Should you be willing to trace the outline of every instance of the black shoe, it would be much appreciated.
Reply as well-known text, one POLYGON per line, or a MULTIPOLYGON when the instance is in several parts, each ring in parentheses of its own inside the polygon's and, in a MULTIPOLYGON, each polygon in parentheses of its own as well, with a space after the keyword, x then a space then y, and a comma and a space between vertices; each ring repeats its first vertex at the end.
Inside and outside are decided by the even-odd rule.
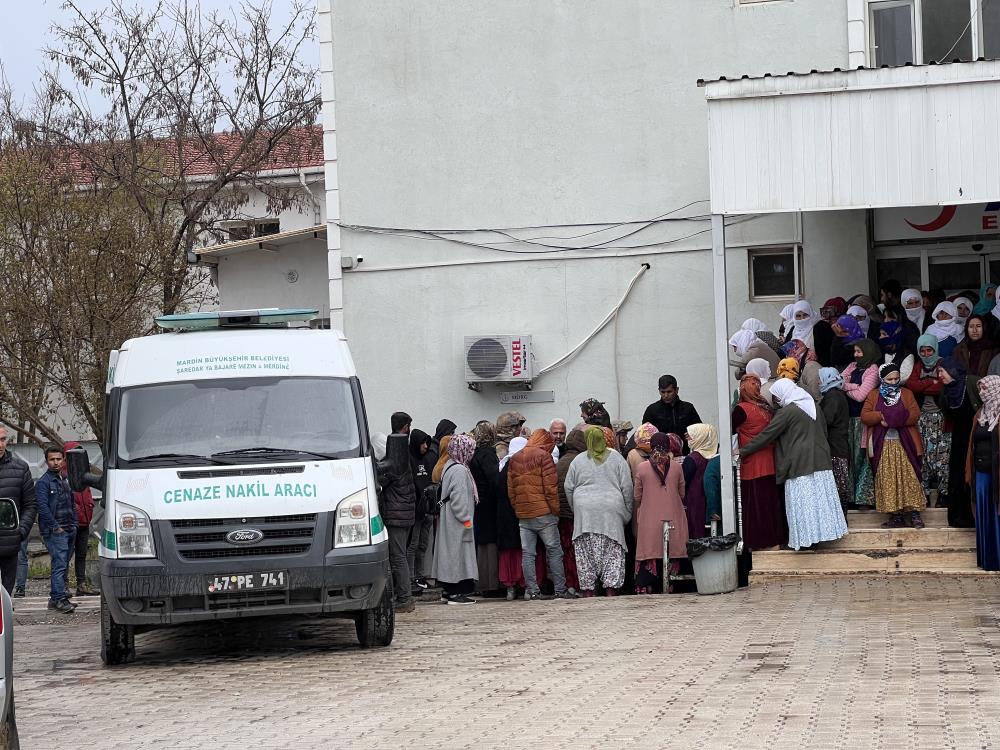
POLYGON ((416 608, 415 603, 412 598, 404 602, 398 602, 394 603, 394 608, 397 613, 408 613, 413 612, 416 608))
POLYGON ((577 599, 581 597, 574 589, 570 588, 565 591, 561 593, 556 595, 556 598, 561 599, 577 599))
POLYGON ((18 598, 22 598, 26 596, 25 592, 25 588, 22 586, 16 586, 12 593, 12 597, 18 598))
POLYGON ((50 610, 55 610, 65 614, 69 614, 75 612, 75 606, 71 604, 67 599, 63 599, 57 602, 49 601, 47 608, 50 610))
POLYGON ((425 590, 429 588, 429 585, 425 577, 419 577, 413 580, 413 586, 422 590, 425 590))
POLYGON ((463 595, 456 595, 447 598, 447 604, 463 605, 468 604, 474 604, 475 600, 467 596, 463 595))
POLYGON ((526 600, 530 601, 547 600, 551 600, 555 598, 553 594, 547 594, 540 591, 536 591, 534 592, 526 593, 525 598, 526 600))

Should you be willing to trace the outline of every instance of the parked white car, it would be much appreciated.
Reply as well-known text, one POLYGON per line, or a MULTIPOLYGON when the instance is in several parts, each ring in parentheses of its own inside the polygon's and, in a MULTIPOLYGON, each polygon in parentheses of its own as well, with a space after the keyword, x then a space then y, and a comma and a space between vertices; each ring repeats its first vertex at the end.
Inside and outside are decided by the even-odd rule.
MULTIPOLYGON (((12 602, 8 592, 0 585, 0 694, 3 700, 0 710, 0 750, 20 750, 19 739, 16 725, 13 678, 13 629, 14 623, 12 602)), ((19 525, 18 512, 12 500, 0 497, 0 529, 16 529, 19 525)))

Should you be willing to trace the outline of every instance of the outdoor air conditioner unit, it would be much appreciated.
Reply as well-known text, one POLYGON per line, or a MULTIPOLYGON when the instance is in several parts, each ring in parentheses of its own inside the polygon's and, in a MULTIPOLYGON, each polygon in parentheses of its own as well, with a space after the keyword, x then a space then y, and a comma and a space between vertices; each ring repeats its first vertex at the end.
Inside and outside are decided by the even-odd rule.
POLYGON ((532 352, 531 335, 517 335, 491 334, 485 335, 464 337, 465 371, 467 384, 475 384, 487 382, 508 383, 530 383, 534 376, 534 362, 532 352))

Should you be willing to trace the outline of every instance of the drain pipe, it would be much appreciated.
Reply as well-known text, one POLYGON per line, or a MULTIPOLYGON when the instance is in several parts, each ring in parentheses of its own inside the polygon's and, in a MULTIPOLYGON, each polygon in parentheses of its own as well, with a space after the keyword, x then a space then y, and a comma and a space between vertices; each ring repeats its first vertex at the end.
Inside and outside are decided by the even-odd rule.
POLYGON ((320 206, 316 197, 311 189, 306 182, 304 170, 300 168, 298 171, 299 182, 308 195, 313 205, 314 215, 314 226, 319 224, 320 218, 320 206))

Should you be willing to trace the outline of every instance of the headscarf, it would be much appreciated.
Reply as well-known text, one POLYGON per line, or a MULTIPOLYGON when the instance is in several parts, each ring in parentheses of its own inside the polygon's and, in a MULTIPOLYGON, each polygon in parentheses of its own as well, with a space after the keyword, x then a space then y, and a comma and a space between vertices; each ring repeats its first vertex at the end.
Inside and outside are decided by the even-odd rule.
POLYGON ((510 442, 507 455, 502 458, 499 464, 499 469, 501 472, 512 456, 521 451, 526 446, 528 442, 527 438, 519 436, 512 439, 510 442))
POLYGON ((877 309, 871 297, 865 294, 860 294, 854 297, 853 304, 862 307, 870 316, 873 311, 877 312, 877 309))
POLYGON ((611 427, 610 415, 604 407, 604 403, 592 398, 588 398, 579 405, 586 424, 593 425, 611 427))
POLYGON ((886 378, 894 372, 898 374, 900 370, 899 366, 894 363, 888 363, 883 365, 879 369, 879 375, 880 383, 879 392, 881 397, 887 406, 895 406, 901 397, 902 383, 890 384, 886 382, 886 378))
POLYGON ((379 432, 371 434, 371 440, 374 456, 377 461, 380 461, 384 459, 386 455, 387 437, 385 433, 379 432))
POLYGON ((641 451, 647 453, 651 450, 651 438, 658 432, 658 428, 654 425, 650 423, 643 423, 637 431, 635 437, 636 447, 641 451))
POLYGON ((476 441, 470 436, 465 434, 451 435, 451 439, 447 447, 449 457, 464 466, 468 465, 476 449, 476 441))
POLYGON ((979 299, 973 309, 974 314, 984 315, 989 313, 994 307, 996 302, 995 297, 992 298, 988 295, 990 290, 996 291, 998 285, 991 283, 983 284, 980 290, 979 299))
POLYGON ((702 423, 691 424, 687 429, 689 446, 692 452, 696 452, 700 454, 705 458, 709 460, 718 455, 718 446, 719 440, 717 431, 714 426, 702 423))
POLYGON ((758 377, 762 383, 770 380, 771 376, 770 364, 765 360, 761 358, 756 358, 749 361, 746 366, 745 371, 747 375, 752 375, 758 377))
POLYGON ((601 427, 605 437, 607 444, 609 448, 615 449, 617 445, 617 437, 613 429, 609 427, 601 427))
POLYGON ((781 350, 784 355, 795 359, 802 365, 807 361, 816 361, 815 352, 808 347, 802 340, 794 339, 782 345, 781 350))
POLYGON ((843 297, 836 297, 828 299, 823 305, 822 308, 833 308, 837 317, 844 315, 847 309, 848 305, 846 301, 843 297))
MULTIPOLYGON (((991 314, 1000 321, 1000 299, 998 299, 996 303, 991 310, 991 314)), ((1000 297, 1000 295, 997 296, 1000 297)))
POLYGON ((486 446, 491 447, 495 445, 496 441, 496 431, 493 424, 486 420, 481 420, 472 431, 472 436, 476 442, 476 446, 486 446))
POLYGON ((549 431, 543 428, 536 428, 528 438, 527 446, 544 450, 547 453, 551 453, 555 445, 554 439, 549 431))
POLYGON ((952 301, 956 309, 957 314, 957 318, 963 326, 963 332, 964 330, 964 324, 973 313, 974 309, 974 304, 969 298, 960 296, 956 298, 952 301), (960 304, 964 304, 969 310, 969 315, 961 316, 961 312, 958 308, 960 304))
POLYGON ((734 349, 737 356, 742 357, 746 355, 748 349, 754 342, 758 340, 756 333, 747 329, 740 329, 729 339, 729 343, 734 349))
POLYGON ((784 332, 787 333, 794 317, 794 304, 788 304, 780 311, 779 316, 782 321, 781 327, 784 332))
POLYGON ((761 390, 761 383, 760 379, 753 375, 748 374, 741 379, 739 387, 739 401, 747 403, 754 404, 770 412, 772 407, 762 395, 761 390))
POLYGON ((883 353, 890 354, 895 354, 902 343, 902 324, 897 321, 885 321, 880 326, 880 336, 878 344, 883 353))
POLYGON ((449 435, 441 438, 439 445, 440 455, 432 471, 432 482, 439 483, 442 477, 444 468, 450 457, 449 450, 449 446, 454 437, 449 435))
POLYGON ((917 339, 917 354, 925 368, 932 368, 936 365, 940 358, 939 353, 939 342, 936 336, 926 332, 917 339), (920 350, 925 347, 929 347, 933 349, 933 354, 929 357, 924 357, 920 355, 920 350))
POLYGON ((794 405, 812 419, 816 420, 816 404, 813 398, 803 389, 790 380, 779 380, 771 386, 771 396, 779 406, 784 407, 794 405))
POLYGON ((821 394, 833 389, 842 389, 844 382, 842 374, 835 367, 824 367, 819 370, 819 379, 820 383, 819 388, 821 394))
POLYGON ((779 380, 783 378, 797 381, 799 377, 800 368, 797 360, 789 357, 779 361, 777 372, 777 377, 779 380))
POLYGON ((853 344, 862 351, 862 356, 860 360, 856 360, 856 367, 862 370, 865 370, 872 365, 876 363, 881 359, 882 355, 880 348, 875 342, 867 338, 863 338, 853 344))
POLYGON ((815 311, 807 300, 800 300, 794 304, 792 326, 793 324, 793 338, 799 339, 808 344, 812 339, 812 334, 815 324, 821 320, 821 316, 815 311), (807 317, 801 320, 795 320, 794 315, 801 312, 806 313, 807 317))
POLYGON ((858 320, 851 315, 843 315, 837 319, 836 323, 838 327, 844 331, 844 335, 839 337, 845 343, 851 343, 865 337, 865 332, 860 325, 858 320))
POLYGON ((919 330, 923 331, 923 325, 926 313, 922 306, 923 297, 920 291, 916 289, 908 288, 901 293, 900 299, 900 303, 903 307, 907 316, 911 322, 915 324, 919 330), (919 300, 921 305, 911 309, 907 307, 907 301, 919 300))
POLYGON ((964 322, 959 318, 956 306, 952 302, 945 301, 938 304, 934 309, 932 315, 933 321, 925 333, 934 335, 940 341, 952 336, 958 343, 964 339, 964 322), (936 316, 942 312, 951 316, 950 320, 939 321, 936 316))
POLYGON ((978 386, 983 404, 978 419, 979 424, 992 431, 1000 420, 1000 376, 988 375, 980 379, 978 386))
POLYGON ((604 432, 600 427, 591 425, 585 430, 585 437, 587 445, 587 456, 593 461, 598 464, 602 464, 606 459, 609 453, 606 436, 604 432))
POLYGON ((665 486, 670 469, 671 460, 673 456, 671 445, 670 434, 664 433, 657 433, 653 438, 649 459, 648 459, 661 482, 661 484, 665 486))
POLYGON ((864 335, 868 334, 871 323, 871 319, 866 309, 859 305, 853 305, 847 308, 847 314, 855 319, 862 331, 864 335), (862 316, 860 319, 857 317, 862 316))
POLYGON ((756 318, 749 318, 743 322, 741 328, 755 333, 768 330, 766 324, 756 318))

